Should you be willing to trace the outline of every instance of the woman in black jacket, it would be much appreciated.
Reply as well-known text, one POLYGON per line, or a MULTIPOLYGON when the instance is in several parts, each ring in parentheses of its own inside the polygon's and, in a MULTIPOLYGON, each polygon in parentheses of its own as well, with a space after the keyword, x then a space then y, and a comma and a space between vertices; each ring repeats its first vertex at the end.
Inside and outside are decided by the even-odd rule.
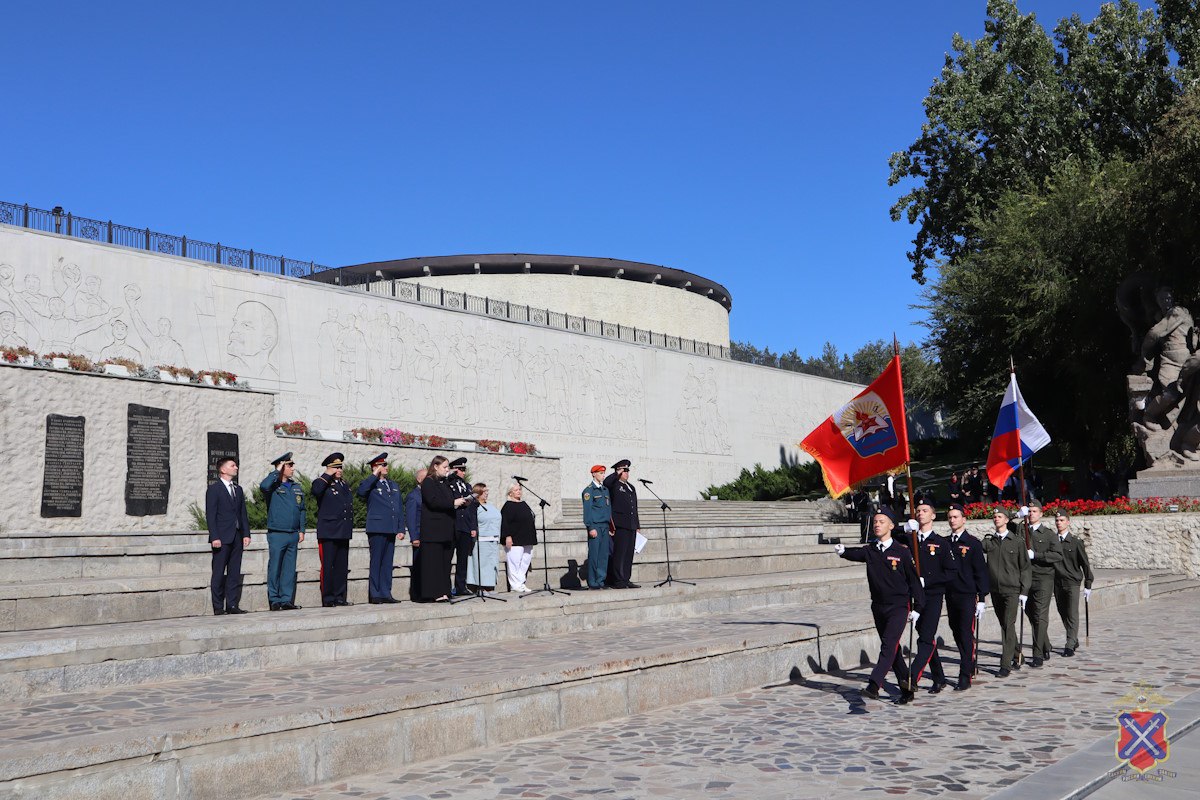
POLYGON ((526 586, 526 576, 537 540, 534 516, 528 505, 522 501, 522 487, 515 483, 508 492, 508 500, 501 509, 501 538, 506 550, 507 575, 510 589, 519 593, 527 593, 533 591, 526 586))
POLYGON ((465 498, 455 498, 446 482, 450 472, 448 458, 439 454, 431 461, 428 474, 421 484, 421 497, 422 501, 420 539, 417 556, 419 560, 420 588, 419 597, 425 601, 449 602, 450 572, 453 549, 455 521, 455 509, 469 501, 465 498))

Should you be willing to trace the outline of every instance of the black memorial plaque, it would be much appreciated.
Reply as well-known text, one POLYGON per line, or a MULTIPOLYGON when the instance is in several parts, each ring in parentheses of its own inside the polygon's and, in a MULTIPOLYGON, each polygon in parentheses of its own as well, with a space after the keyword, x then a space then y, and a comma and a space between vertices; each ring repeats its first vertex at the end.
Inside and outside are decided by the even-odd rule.
POLYGON ((219 479, 217 472, 217 465, 220 460, 226 458, 232 458, 240 462, 238 435, 234 433, 208 432, 208 468, 207 483, 212 483, 219 479))
POLYGON ((126 514, 133 516, 160 515, 166 514, 170 487, 170 455, 169 410, 129 404, 127 422, 127 471, 125 487, 126 514))
POLYGON ((45 448, 45 462, 40 516, 45 517, 81 517, 82 511, 85 417, 48 414, 47 418, 45 448))

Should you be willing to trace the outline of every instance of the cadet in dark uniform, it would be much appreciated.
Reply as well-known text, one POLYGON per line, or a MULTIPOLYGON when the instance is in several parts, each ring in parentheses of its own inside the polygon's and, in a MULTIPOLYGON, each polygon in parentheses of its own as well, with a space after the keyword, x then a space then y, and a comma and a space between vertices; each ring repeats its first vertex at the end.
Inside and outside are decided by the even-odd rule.
POLYGON ((1001 627, 1002 643, 1001 667, 998 674, 1000 678, 1010 675, 1010 666, 1020 668, 1016 658, 1018 643, 1016 624, 1018 608, 1024 609, 1032 579, 1032 570, 1023 539, 1010 531, 1008 512, 998 507, 993 513, 994 531, 985 536, 983 545, 987 560, 989 582, 994 609, 1001 627))
POLYGON ((351 538, 353 533, 353 502, 350 488, 343 479, 344 456, 339 451, 331 454, 322 462, 325 472, 312 481, 311 492, 318 505, 316 532, 321 567, 320 580, 323 607, 346 606, 353 604, 347 599, 348 581, 348 558, 351 538))
POLYGON ((911 683, 915 690, 927 666, 933 683, 931 691, 938 694, 948 685, 937 649, 937 631, 941 616, 945 593, 957 576, 958 564, 951 542, 933 531, 935 513, 929 494, 920 498, 915 508, 920 569, 918 574, 926 597, 920 619, 916 624, 918 646, 912 667, 914 674, 911 683))
POLYGON ((268 558, 267 571, 267 588, 270 611, 300 609, 295 603, 298 544, 304 540, 307 514, 303 489, 294 478, 295 468, 291 452, 287 452, 271 463, 275 469, 259 484, 268 507, 267 524, 268 558))
POLYGON ((604 589, 612 547, 613 534, 610 530, 612 511, 609 490, 603 483, 606 469, 603 465, 594 465, 591 469, 591 481, 582 491, 583 520, 587 534, 588 553, 587 560, 587 584, 589 589, 604 589))
POLYGON ((468 559, 473 551, 478 532, 475 497, 470 485, 465 478, 467 461, 466 457, 460 457, 450 462, 450 473, 446 484, 456 499, 462 498, 468 502, 457 506, 455 514, 455 570, 453 595, 467 595, 468 559))
POLYGON ((1079 620, 1078 608, 1081 581, 1085 600, 1090 597, 1094 577, 1083 541, 1070 532, 1070 517, 1066 511, 1058 510, 1054 516, 1063 558, 1061 562, 1055 564, 1056 572, 1054 584, 1054 594, 1060 616, 1066 629, 1066 640, 1063 656, 1072 657, 1079 645, 1077 636, 1079 620))
POLYGON ((987 566, 982 543, 965 530, 965 510, 961 504, 951 504, 948 513, 948 520, 951 531, 949 538, 958 562, 958 571, 946 591, 946 601, 948 621, 959 653, 960 670, 955 690, 969 690, 975 669, 976 631, 977 621, 981 621, 986 607, 985 601, 990 589, 987 566))
POLYGON ((603 485, 609 490, 612 512, 613 539, 607 574, 607 584, 616 589, 640 588, 640 586, 631 582, 632 567, 636 534, 640 531, 636 490, 628 481, 631 462, 625 458, 613 465, 613 473, 604 479, 603 485))
POLYGON ((388 478, 387 452, 383 452, 368 463, 373 473, 360 482, 355 493, 366 501, 367 511, 365 526, 370 552, 369 585, 368 594, 370 604, 397 603, 392 594, 395 541, 404 538, 406 529, 404 515, 403 495, 397 483, 388 478))
POLYGON ((871 610, 881 641, 880 653, 867 685, 861 694, 877 700, 889 670, 894 672, 901 691, 900 704, 912 702, 915 694, 908 667, 900 649, 900 641, 907 621, 919 622, 924 604, 924 595, 910 551, 891 538, 895 520, 890 509, 885 507, 875 512, 872 522, 876 543, 846 549, 841 543, 834 547, 841 558, 865 564, 871 597, 871 610))
POLYGON ((1026 615, 1030 621, 1033 652, 1032 667, 1039 667, 1050 654, 1050 645, 1048 633, 1050 607, 1052 603, 1056 565, 1062 561, 1062 552, 1058 535, 1042 518, 1043 512, 1041 503, 1034 501, 1028 507, 1026 522, 1029 526, 1032 569, 1032 580, 1026 615))

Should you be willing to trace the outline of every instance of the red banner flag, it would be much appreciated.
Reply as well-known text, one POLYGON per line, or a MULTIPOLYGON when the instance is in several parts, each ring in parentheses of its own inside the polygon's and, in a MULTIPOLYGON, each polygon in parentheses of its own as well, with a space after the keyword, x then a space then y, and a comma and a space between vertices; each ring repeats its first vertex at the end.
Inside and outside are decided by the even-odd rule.
POLYGON ((900 360, 898 354, 873 383, 814 429, 798 446, 819 461, 829 494, 837 499, 854 485, 879 474, 899 472, 910 461, 900 360))

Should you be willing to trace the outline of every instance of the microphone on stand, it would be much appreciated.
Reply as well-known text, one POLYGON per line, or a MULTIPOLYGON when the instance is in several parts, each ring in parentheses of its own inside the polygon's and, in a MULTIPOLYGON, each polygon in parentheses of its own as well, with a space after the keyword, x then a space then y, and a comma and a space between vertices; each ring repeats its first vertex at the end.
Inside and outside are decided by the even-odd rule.
POLYGON ((515 481, 520 482, 526 481, 527 479, 521 476, 514 475, 512 477, 515 481))
POLYGON ((645 485, 649 485, 653 483, 654 482, 646 479, 638 479, 639 481, 645 485))

